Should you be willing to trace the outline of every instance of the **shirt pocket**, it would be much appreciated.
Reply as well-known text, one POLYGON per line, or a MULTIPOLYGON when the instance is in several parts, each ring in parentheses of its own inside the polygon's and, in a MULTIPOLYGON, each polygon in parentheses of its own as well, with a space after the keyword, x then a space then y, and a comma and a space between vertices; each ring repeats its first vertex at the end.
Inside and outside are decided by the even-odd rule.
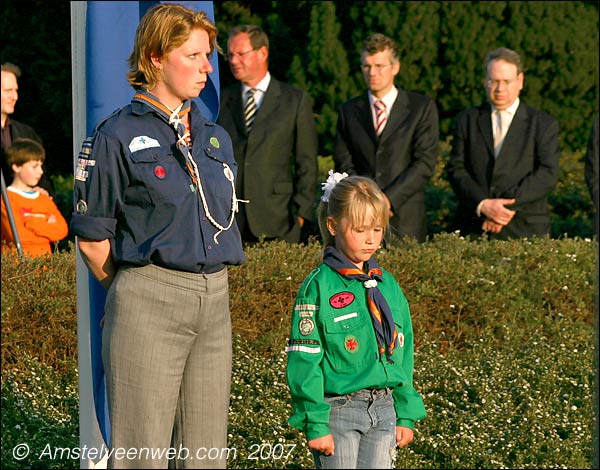
POLYGON ((336 370, 342 371, 356 368, 359 364, 363 366, 369 362, 374 362, 377 358, 378 352, 373 328, 369 314, 350 310, 336 312, 336 316, 324 320, 325 346, 327 358, 336 370))
POLYGON ((139 194, 145 190, 153 202, 163 202, 175 204, 180 204, 181 198, 192 193, 192 181, 182 164, 171 151, 157 147, 136 151, 131 154, 130 177, 130 185, 136 188, 135 192, 139 194))

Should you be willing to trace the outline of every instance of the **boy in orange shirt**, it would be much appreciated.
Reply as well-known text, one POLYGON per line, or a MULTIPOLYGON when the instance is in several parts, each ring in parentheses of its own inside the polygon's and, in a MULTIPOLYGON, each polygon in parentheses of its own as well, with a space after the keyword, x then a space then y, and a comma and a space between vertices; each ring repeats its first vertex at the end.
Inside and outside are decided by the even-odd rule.
MULTIPOLYGON (((32 139, 21 138, 13 141, 12 145, 6 150, 7 161, 14 174, 13 183, 7 188, 7 192, 24 255, 34 257, 52 253, 51 243, 56 242, 66 237, 68 233, 68 225, 56 205, 50 197, 35 190, 37 185, 43 174, 42 164, 45 158, 45 150, 41 145, 32 139)), ((8 245, 14 245, 14 239, 5 206, 2 200, 1 211, 1 236, 2 250, 8 245)))

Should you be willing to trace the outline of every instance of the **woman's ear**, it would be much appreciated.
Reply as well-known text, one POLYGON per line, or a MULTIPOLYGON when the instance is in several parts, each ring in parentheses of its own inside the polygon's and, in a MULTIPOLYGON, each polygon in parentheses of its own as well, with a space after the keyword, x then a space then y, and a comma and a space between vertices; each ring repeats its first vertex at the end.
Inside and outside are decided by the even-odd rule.
POLYGON ((336 224, 337 226, 335 219, 332 218, 334 217, 328 217, 327 220, 327 228, 332 237, 336 235, 336 224))
POLYGON ((162 68, 162 62, 161 58, 155 55, 156 54, 151 54, 150 58, 153 65, 156 69, 161 70, 162 68))

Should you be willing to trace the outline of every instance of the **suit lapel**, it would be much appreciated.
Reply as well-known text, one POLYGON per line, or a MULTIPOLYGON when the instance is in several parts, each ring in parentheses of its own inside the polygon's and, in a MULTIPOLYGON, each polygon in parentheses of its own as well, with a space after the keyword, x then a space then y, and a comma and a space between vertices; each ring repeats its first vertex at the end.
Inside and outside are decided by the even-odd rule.
POLYGON ((367 93, 363 94, 355 103, 353 111, 354 115, 353 117, 365 131, 376 147, 378 140, 375 131, 372 115, 371 107, 367 93))
POLYGON ((491 158, 494 159, 494 153, 493 134, 491 122, 491 108, 489 104, 485 104, 480 107, 478 119, 477 124, 481 135, 483 139, 488 150, 488 153, 491 158))
POLYGON ((245 123, 243 116, 243 112, 244 106, 242 95, 242 86, 240 82, 236 90, 230 95, 230 99, 232 103, 230 109, 234 110, 232 117, 235 125, 240 135, 247 135, 245 123))
POLYGON ((255 120, 253 125, 253 129, 262 129, 264 123, 268 123, 270 119, 270 115, 278 110, 280 103, 281 88, 279 82, 273 78, 271 78, 269 85, 264 96, 264 98, 256 114, 255 120))
POLYGON ((520 103, 515 115, 507 132, 500 152, 497 159, 503 162, 506 157, 501 159, 504 154, 509 155, 513 154, 515 149, 521 148, 519 141, 522 137, 527 135, 528 119, 528 114, 524 105, 520 103))
POLYGON ((379 139, 379 144, 382 143, 395 133, 409 115, 409 102, 408 97, 404 91, 399 89, 397 97, 388 116, 388 121, 379 139))

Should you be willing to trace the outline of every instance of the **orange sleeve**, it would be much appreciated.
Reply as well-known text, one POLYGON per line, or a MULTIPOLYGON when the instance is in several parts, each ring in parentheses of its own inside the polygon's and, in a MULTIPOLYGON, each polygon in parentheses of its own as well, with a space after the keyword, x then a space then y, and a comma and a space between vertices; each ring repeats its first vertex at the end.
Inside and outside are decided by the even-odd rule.
POLYGON ((52 242, 61 240, 68 235, 68 226, 64 218, 55 203, 47 196, 42 195, 35 201, 34 210, 30 216, 25 217, 25 227, 39 237, 45 238, 52 242))

